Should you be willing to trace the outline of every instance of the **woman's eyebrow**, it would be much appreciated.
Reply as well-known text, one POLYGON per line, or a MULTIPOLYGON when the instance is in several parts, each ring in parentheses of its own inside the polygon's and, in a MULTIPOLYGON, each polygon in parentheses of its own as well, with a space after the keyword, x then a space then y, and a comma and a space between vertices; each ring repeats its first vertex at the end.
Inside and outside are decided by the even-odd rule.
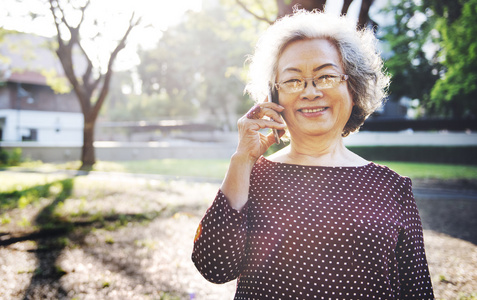
MULTIPOLYGON (((332 63, 328 63, 321 65, 313 69, 313 72, 316 72, 327 67, 334 67, 338 68, 338 66, 332 63)), ((293 72, 302 73, 302 70, 294 67, 287 67, 289 68, 285 68, 282 72, 293 72)))
POLYGON ((338 68, 338 66, 332 63, 328 63, 317 67, 318 68, 313 69, 313 72, 316 72, 324 68, 329 67, 334 67, 338 68))
POLYGON ((287 67, 289 68, 285 68, 282 72, 294 72, 301 73, 302 71, 300 69, 292 67, 287 67))

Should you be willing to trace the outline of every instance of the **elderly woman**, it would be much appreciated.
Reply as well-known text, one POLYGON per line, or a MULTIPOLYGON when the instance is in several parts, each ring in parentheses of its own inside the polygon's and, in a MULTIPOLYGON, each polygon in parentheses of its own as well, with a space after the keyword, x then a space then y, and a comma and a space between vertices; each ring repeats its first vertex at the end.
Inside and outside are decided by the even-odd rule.
POLYGON ((343 137, 358 130, 366 118, 381 104, 389 80, 382 72, 382 62, 376 50, 376 40, 369 30, 358 31, 346 19, 313 12, 298 11, 293 15, 279 20, 264 33, 258 44, 250 65, 250 81, 246 89, 258 103, 238 122, 239 144, 230 162, 229 170, 213 203, 200 223, 195 240, 192 258, 199 272, 210 282, 222 283, 238 278, 235 299, 433 299, 433 292, 424 250, 421 222, 411 188, 411 180, 351 152, 343 145, 343 137), (280 136, 288 130, 290 145, 266 158, 262 156, 275 141, 274 134, 264 135, 260 131, 266 128, 278 130, 280 136))

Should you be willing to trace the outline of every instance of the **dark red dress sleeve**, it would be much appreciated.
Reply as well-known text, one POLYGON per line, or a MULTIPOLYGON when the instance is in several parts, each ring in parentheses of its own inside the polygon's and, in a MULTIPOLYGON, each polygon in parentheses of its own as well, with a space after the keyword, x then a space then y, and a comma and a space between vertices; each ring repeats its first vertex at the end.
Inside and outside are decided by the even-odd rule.
POLYGON ((219 189, 219 191, 214 201, 199 224, 194 242, 192 259, 196 267, 205 279, 214 283, 224 283, 236 279, 241 272, 242 261, 245 254, 245 250, 247 239, 247 220, 246 216, 247 206, 240 212, 232 208, 229 204, 224 194, 219 189))
POLYGON ((419 215, 418 210, 412 191, 410 178, 406 178, 402 192, 403 218, 403 229, 400 234, 396 248, 396 258, 398 263, 399 273, 399 279, 401 286, 400 299, 434 299, 433 291, 424 248, 422 223, 419 215))

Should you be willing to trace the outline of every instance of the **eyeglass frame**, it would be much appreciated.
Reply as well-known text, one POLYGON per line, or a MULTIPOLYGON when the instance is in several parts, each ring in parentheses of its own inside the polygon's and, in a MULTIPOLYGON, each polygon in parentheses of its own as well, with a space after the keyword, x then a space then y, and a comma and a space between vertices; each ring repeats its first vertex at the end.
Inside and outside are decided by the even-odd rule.
MULTIPOLYGON (((349 79, 349 75, 345 74, 340 74, 334 75, 330 74, 326 74, 325 76, 332 76, 335 78, 339 77, 340 80, 334 83, 332 86, 328 87, 322 87, 320 88, 316 86, 318 85, 315 80, 319 80, 319 77, 324 76, 324 75, 318 75, 314 77, 308 78, 302 78, 300 79, 304 81, 302 89, 294 92, 288 92, 282 91, 287 94, 292 94, 302 92, 306 89, 308 81, 311 80, 314 87, 320 90, 329 89, 337 87, 341 82, 346 81, 349 79)), ((285 81, 279 82, 274 84, 275 88, 277 91, 281 89, 280 85, 284 84, 287 80, 285 81)), ((292 80, 296 78, 293 78, 289 80, 292 80)))

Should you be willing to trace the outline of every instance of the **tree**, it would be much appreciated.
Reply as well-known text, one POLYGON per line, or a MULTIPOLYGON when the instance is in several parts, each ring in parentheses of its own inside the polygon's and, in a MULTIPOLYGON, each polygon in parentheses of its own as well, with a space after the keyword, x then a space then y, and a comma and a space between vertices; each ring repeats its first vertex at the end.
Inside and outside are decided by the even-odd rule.
POLYGON ((473 18, 476 11, 476 0, 468 1, 461 0, 450 2, 443 0, 427 0, 423 1, 405 0, 403 1, 391 1, 384 13, 388 13, 395 20, 392 24, 382 27, 381 39, 387 43, 388 52, 385 66, 392 75, 392 80, 390 88, 391 94, 395 98, 407 97, 420 100, 420 104, 427 116, 449 117, 456 118, 475 116, 477 92, 477 43, 474 38, 477 34, 477 26, 473 18))
POLYGON ((139 93, 136 92, 131 88, 133 84, 132 79, 133 74, 129 71, 124 71, 116 72, 112 80, 111 89, 107 100, 101 112, 101 116, 111 121, 157 121, 158 118, 176 118, 192 117, 197 113, 198 107, 191 102, 189 97, 186 97, 184 92, 171 95, 164 91, 155 91, 155 90, 139 93))
POLYGON ((381 40, 385 42, 383 47, 386 49, 385 58, 385 67, 392 75, 390 90, 391 99, 398 100, 403 97, 407 97, 413 99, 420 99, 422 105, 428 105, 430 101, 430 94, 431 90, 439 76, 441 67, 437 59, 437 51, 428 50, 430 45, 436 45, 435 38, 431 37, 435 24, 435 20, 433 12, 418 4, 413 0, 391 1, 389 4, 381 13, 389 16, 388 20, 395 20, 386 26, 381 26, 379 34, 381 40))
MULTIPOLYGON (((81 35, 81 31, 87 9, 90 4, 89 0, 79 5, 77 1, 66 2, 55 0, 49 0, 49 7, 54 20, 54 24, 57 32, 57 47, 56 52, 68 80, 71 84, 74 92, 79 100, 84 118, 83 143, 81 158, 82 164, 81 169, 90 169, 96 161, 95 156, 95 152, 93 144, 94 140, 94 129, 99 112, 108 94, 111 78, 113 74, 113 65, 120 51, 125 47, 127 39, 132 29, 139 24, 140 19, 135 17, 133 13, 129 21, 129 24, 122 37, 114 48, 110 54, 106 68, 103 71, 100 66, 95 66, 90 56, 85 49, 82 43, 81 35), (80 76, 76 74, 74 58, 74 52, 78 47, 86 63, 86 68, 83 74, 80 76), (69 16, 67 12, 71 13, 69 16)), ((97 36, 102 35, 99 31, 97 36)))
MULTIPOLYGON (((276 0, 277 14, 275 18, 269 16, 267 12, 267 6, 266 4, 267 0, 235 0, 238 5, 258 19, 272 24, 277 19, 293 13, 294 7, 302 8, 309 11, 316 10, 324 11, 326 3, 326 0, 276 0)), ((358 21, 358 26, 361 28, 368 26, 373 26, 378 25, 369 17, 369 10, 374 1, 375 0, 362 0, 360 10, 358 21)), ((344 0, 341 11, 341 15, 346 15, 353 0, 344 0)))
POLYGON ((441 42, 442 50, 440 54, 445 70, 432 89, 431 96, 433 108, 437 111, 442 111, 448 116, 455 118, 475 117, 477 109, 477 42, 475 38, 477 35, 477 25, 475 21, 475 16, 477 13, 477 0, 465 1, 463 5, 459 5, 459 1, 450 5, 444 6, 434 2, 434 7, 440 8, 438 11, 441 16, 439 19, 436 27, 441 35, 441 42), (456 11, 455 7, 461 7, 461 11, 456 11))
MULTIPOLYGON (((188 113, 194 113, 190 109, 195 107, 203 113, 202 117, 208 114, 207 120, 213 121, 215 125, 224 126, 230 128, 235 126, 237 108, 242 99, 244 82, 241 66, 247 54, 251 52, 252 39, 255 40, 254 30, 257 26, 244 27, 244 17, 230 17, 221 5, 205 11, 188 13, 184 22, 166 30, 156 47, 152 49, 139 51, 141 62, 138 68, 138 73, 142 83, 142 92, 173 101, 176 108, 181 107, 181 111, 188 113), (188 110, 183 106, 188 104, 188 110)), ((178 111, 173 112, 172 107, 168 110, 179 118, 178 111)))

